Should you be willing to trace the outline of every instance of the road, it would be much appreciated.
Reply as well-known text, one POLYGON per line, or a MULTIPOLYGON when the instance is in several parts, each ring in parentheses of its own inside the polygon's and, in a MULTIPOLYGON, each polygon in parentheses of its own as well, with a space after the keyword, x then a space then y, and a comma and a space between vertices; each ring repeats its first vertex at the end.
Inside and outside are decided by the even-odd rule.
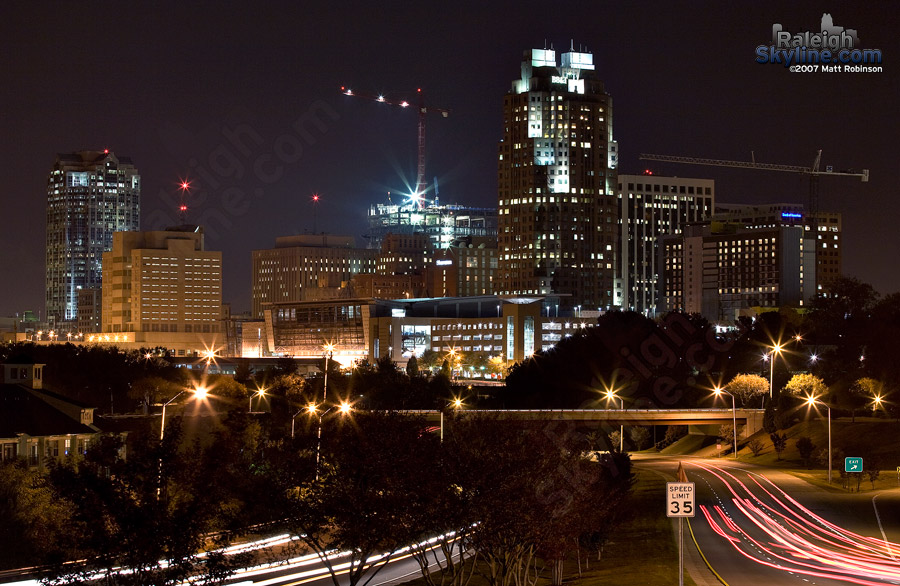
MULTIPOLYGON (((873 494, 847 494, 822 490, 787 474, 727 461, 686 458, 682 460, 688 479, 696 485, 697 516, 691 521, 691 528, 701 551, 717 574, 730 586, 749 584, 833 586, 851 584, 865 585, 900 584, 900 528, 897 523, 900 504, 894 491, 879 495, 873 507, 873 494)), ((673 477, 678 461, 666 458, 637 459, 638 465, 673 477)), ((659 512, 663 514, 664 498, 661 494, 659 512)))
MULTIPOLYGON (((297 586, 301 585, 322 586, 331 586, 333 582, 329 572, 316 554, 308 554, 289 559, 260 563, 254 566, 240 569, 225 582, 232 586, 297 586)), ((395 554, 392 558, 375 576, 367 586, 392 586, 421 576, 420 567, 407 551, 402 551, 395 554)), ((247 551, 260 552, 265 559, 267 551, 272 559, 282 557, 287 543, 291 540, 285 535, 231 546, 225 549, 226 554, 247 551)), ((24 578, 26 571, 8 571, 0 574, 0 584, 15 586, 41 586, 39 581, 24 578)), ((347 576, 348 564, 343 562, 341 553, 332 556, 335 572, 338 576, 341 584, 348 584, 347 576)), ((444 561, 438 548, 431 551, 438 560, 444 561)), ((436 568, 436 562, 431 564, 432 570, 436 568)))

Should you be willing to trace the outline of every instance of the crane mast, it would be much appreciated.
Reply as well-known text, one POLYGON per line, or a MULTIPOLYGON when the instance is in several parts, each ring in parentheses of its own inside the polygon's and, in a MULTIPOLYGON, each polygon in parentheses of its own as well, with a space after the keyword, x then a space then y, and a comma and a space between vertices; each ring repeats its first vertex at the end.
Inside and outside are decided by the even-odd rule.
MULTIPOLYGON (((419 210, 425 208, 424 196, 427 189, 425 178, 426 115, 430 112, 440 113, 445 119, 449 114, 449 110, 426 105, 421 88, 417 89, 418 101, 417 146, 417 175, 413 197, 419 210)), ((356 92, 342 85, 341 92, 346 95, 360 97, 382 103, 407 109, 411 105, 407 100, 399 101, 388 100, 382 95, 378 95, 356 92)))

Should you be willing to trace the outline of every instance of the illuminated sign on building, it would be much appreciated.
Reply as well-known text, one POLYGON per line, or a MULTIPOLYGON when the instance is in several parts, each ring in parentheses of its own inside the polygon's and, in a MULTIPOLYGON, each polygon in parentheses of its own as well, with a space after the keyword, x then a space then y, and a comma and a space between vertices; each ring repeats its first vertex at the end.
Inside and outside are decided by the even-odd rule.
POLYGON ((452 260, 437 260, 436 259, 435 264, 439 266, 443 266, 452 265, 452 260))
POLYGON ((781 218, 789 218, 798 219, 802 218, 802 214, 794 212, 782 212, 781 216, 783 217, 781 218))

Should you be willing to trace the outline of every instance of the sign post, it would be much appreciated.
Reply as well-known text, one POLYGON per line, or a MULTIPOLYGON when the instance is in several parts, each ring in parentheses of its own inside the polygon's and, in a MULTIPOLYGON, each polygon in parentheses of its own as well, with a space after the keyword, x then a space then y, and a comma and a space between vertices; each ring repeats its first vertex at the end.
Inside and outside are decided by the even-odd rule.
POLYGON ((683 522, 685 517, 695 517, 695 487, 694 483, 688 482, 667 482, 666 487, 666 509, 667 517, 675 517, 679 518, 679 586, 683 586, 683 522))

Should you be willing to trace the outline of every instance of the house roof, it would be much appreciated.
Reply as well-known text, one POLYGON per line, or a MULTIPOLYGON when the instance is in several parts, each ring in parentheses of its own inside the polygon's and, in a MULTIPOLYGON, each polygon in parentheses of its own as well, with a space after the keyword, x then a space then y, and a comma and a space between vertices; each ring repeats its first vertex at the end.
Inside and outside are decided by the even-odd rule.
POLYGON ((38 391, 32 391, 19 385, 11 384, 0 384, 0 438, 15 438, 22 434, 33 436, 43 436, 97 433, 96 429, 70 417, 37 396, 38 391))

